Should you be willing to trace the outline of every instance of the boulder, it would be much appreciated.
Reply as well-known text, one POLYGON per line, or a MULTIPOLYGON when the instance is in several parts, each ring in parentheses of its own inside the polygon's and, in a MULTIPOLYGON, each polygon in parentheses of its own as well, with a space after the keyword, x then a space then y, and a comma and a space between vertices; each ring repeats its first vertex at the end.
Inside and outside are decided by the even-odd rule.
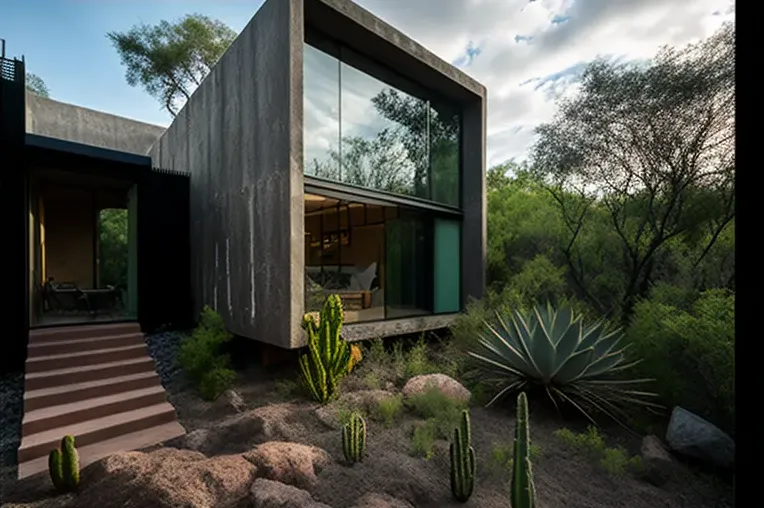
POLYGON ((650 435, 643 438, 640 451, 642 460, 645 467, 644 475, 644 479, 655 486, 661 487, 674 476, 678 469, 678 465, 673 458, 660 439, 653 435, 650 435))
POLYGON ((330 506, 318 502, 313 499, 310 493, 294 486, 263 478, 258 478, 253 483, 250 489, 250 498, 253 508, 331 508, 330 506))
POLYGON ((317 482, 317 474, 332 461, 330 455, 324 450, 320 448, 296 443, 277 441, 272 441, 260 445, 243 455, 245 459, 253 464, 257 471, 257 477, 261 477, 295 486, 299 488, 308 489, 314 487, 317 482))
POLYGON ((241 413, 245 412, 247 408, 246 404, 243 399, 239 393, 232 389, 227 389, 224 393, 225 398, 228 403, 237 413, 241 413))
POLYGON ((373 493, 368 493, 357 500, 353 506, 353 508, 415 508, 410 503, 393 497, 387 494, 373 493))
POLYGON ((427 392, 431 388, 436 388, 445 395, 451 398, 465 402, 469 401, 471 397, 471 392, 460 383, 454 379, 444 374, 437 373, 437 374, 420 375, 411 378, 405 385, 402 391, 403 395, 407 398, 427 392))
POLYGON ((234 508, 241 505, 241 500, 247 498, 250 486, 255 477, 255 468, 240 455, 231 455, 208 458, 198 452, 168 448, 163 448, 150 453, 134 452, 119 452, 94 463, 82 470, 82 486, 78 498, 78 506, 129 506, 133 508, 157 508, 185 506, 234 508))
POLYGON ((341 395, 338 399, 316 409, 315 414, 318 419, 329 428, 334 429, 341 429, 340 414, 342 410, 359 410, 368 415, 374 412, 380 401, 395 395, 392 392, 383 390, 359 390, 361 391, 348 392, 341 395))
POLYGON ((683 455, 701 460, 715 466, 725 468, 732 468, 735 460, 735 444, 731 437, 709 422, 698 416, 678 406, 673 409, 666 436, 667 441, 671 449, 683 455))

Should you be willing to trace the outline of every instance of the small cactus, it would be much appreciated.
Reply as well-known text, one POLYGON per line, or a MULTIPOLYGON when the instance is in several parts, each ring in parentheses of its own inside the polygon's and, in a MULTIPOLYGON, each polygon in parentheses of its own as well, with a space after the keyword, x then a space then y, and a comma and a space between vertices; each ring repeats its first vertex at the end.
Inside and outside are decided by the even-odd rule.
POLYGON ((525 393, 520 393, 517 400, 517 411, 515 435, 513 465, 513 472, 511 482, 511 508, 535 508, 535 489, 532 476, 532 470, 530 456, 530 439, 527 397, 525 393))
POLYGON ((362 460, 366 449, 366 423, 363 417, 359 413, 355 412, 351 414, 349 422, 343 426, 342 435, 343 453, 347 462, 354 463, 362 460))
POLYGON ((80 477, 78 453, 75 446, 75 440, 73 436, 68 435, 63 438, 59 449, 52 450, 49 455, 49 472, 55 488, 61 492, 66 492, 76 490, 79 485, 80 477))
POLYGON ((460 426, 454 429, 454 439, 450 446, 450 456, 451 470, 450 474, 451 486, 451 490, 454 498, 460 502, 466 502, 473 493, 476 469, 475 454, 473 447, 471 445, 471 432, 469 414, 468 410, 463 410, 460 426))

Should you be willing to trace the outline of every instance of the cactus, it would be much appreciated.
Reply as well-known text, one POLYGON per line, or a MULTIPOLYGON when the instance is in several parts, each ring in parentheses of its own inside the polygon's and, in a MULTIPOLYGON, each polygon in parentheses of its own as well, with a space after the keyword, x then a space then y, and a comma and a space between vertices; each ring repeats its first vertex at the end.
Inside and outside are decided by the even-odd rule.
POLYGON ((55 488, 59 491, 63 492, 76 490, 79 485, 80 477, 78 453, 75 446, 75 440, 73 436, 68 435, 63 438, 59 449, 52 450, 49 455, 49 472, 55 488))
POLYGON ((62 492, 66 490, 66 487, 63 481, 62 462, 62 455, 60 449, 55 449, 50 452, 48 463, 50 476, 54 486, 57 491, 62 492))
POLYGON ((451 485, 451 490, 454 498, 461 503, 466 502, 470 497, 473 491, 476 471, 475 453, 471 443, 471 434, 469 413, 468 410, 463 410, 460 426, 454 429, 454 439, 450 446, 450 455, 451 471, 450 475, 451 485))
POLYGON ((347 462, 354 463, 362 460, 366 449, 366 423, 363 417, 359 413, 355 412, 351 414, 349 422, 343 426, 342 433, 342 439, 343 453, 347 462))
POLYGON ((528 403, 525 393, 519 393, 517 400, 517 411, 515 435, 513 465, 513 472, 511 482, 511 508, 535 508, 535 488, 533 482, 530 455, 530 440, 528 410, 528 403))
POLYGON ((339 295, 328 295, 317 322, 313 315, 305 314, 302 325, 307 334, 307 340, 308 352, 300 356, 299 363, 303 382, 317 401, 321 403, 327 403, 336 393, 339 382, 348 372, 351 359, 351 353, 348 343, 340 337, 340 333, 344 319, 344 313, 339 295))

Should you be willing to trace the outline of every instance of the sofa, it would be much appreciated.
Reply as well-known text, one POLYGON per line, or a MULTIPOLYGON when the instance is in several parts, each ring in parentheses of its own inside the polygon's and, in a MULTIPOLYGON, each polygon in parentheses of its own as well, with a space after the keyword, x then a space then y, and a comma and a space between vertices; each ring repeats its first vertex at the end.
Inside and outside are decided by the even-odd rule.
POLYGON ((305 292, 306 310, 312 311, 318 310, 328 294, 337 294, 343 299, 343 303, 346 309, 359 309, 371 307, 379 300, 381 290, 378 282, 377 263, 373 262, 367 265, 343 266, 336 265, 310 266, 305 266, 305 292))

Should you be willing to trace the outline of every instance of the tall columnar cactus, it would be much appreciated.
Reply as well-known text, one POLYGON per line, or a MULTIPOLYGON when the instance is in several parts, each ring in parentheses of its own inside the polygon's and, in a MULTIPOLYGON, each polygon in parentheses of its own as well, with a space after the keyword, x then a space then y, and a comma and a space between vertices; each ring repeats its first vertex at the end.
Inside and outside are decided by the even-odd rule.
POLYGON ((79 460, 78 453, 75 446, 74 436, 68 435, 63 438, 59 449, 52 450, 49 455, 49 472, 55 488, 59 491, 63 492, 76 490, 80 482, 79 460))
POLYGON ((366 449, 366 423, 363 417, 359 413, 355 412, 351 414, 349 422, 343 426, 342 433, 343 454, 348 462, 354 463, 362 460, 366 449))
POLYGON ((322 403, 329 401, 336 393, 339 382, 347 372, 351 357, 350 349, 347 342, 341 338, 340 334, 344 318, 344 313, 339 295, 330 295, 326 299, 317 323, 313 315, 306 313, 302 325, 307 334, 307 340, 308 352, 300 356, 299 362, 303 381, 316 400, 322 403))
POLYGON ((460 502, 466 502, 470 497, 474 489, 476 466, 474 449, 471 445, 471 433, 469 413, 468 410, 463 410, 460 426, 454 429, 454 439, 450 446, 451 478, 451 487, 452 493, 455 499, 460 502))
POLYGON ((533 482, 530 455, 530 438, 527 395, 523 392, 518 395, 513 464, 513 472, 511 482, 511 508, 535 508, 535 488, 533 482))

